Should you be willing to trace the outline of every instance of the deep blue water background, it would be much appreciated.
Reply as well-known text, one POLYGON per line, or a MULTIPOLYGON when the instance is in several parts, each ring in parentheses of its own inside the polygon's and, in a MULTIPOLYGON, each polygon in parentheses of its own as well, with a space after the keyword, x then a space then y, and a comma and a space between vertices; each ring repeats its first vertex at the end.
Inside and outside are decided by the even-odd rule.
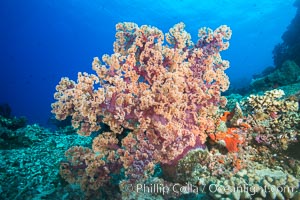
POLYGON ((197 30, 201 27, 206 26, 214 29, 223 24, 230 26, 233 31, 233 35, 230 41, 230 48, 222 53, 223 58, 229 60, 232 66, 226 71, 233 85, 240 87, 249 83, 253 74, 261 72, 265 68, 273 64, 272 53, 275 44, 281 42, 281 36, 294 16, 296 9, 292 5, 294 0, 250 0, 244 1, 236 0, 155 0, 150 1, 132 0, 92 0, 88 1, 72 0, 0 0, 0 64, 1 68, 0 79, 0 103, 9 103, 15 116, 26 116, 31 123, 47 124, 51 109, 50 104, 54 101, 53 96, 55 88, 61 77, 67 76, 75 80, 78 71, 92 72, 91 63, 94 57, 112 53, 115 31, 115 24, 119 22, 130 21, 141 25, 145 24, 155 26, 166 32, 175 24, 182 21, 186 24, 186 30, 191 33, 193 40, 197 40, 197 30))

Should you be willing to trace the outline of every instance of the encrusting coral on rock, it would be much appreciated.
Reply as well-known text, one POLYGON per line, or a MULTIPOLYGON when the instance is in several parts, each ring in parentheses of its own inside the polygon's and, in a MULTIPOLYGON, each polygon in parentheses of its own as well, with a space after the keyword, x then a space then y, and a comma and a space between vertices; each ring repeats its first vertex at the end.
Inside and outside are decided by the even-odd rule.
POLYGON ((270 91, 265 92, 264 95, 250 95, 244 104, 250 116, 248 120, 252 126, 254 131, 257 135, 255 137, 255 141, 260 144, 263 144, 269 146, 278 151, 287 149, 289 144, 297 141, 297 137, 299 134, 299 126, 300 120, 299 109, 299 105, 297 100, 292 98, 283 98, 284 94, 283 90, 274 89, 270 91))

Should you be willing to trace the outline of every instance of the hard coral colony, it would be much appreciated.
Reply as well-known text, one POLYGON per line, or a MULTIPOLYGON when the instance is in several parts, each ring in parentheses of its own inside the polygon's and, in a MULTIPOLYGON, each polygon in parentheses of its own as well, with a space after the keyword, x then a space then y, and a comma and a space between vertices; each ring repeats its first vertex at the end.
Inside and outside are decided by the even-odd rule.
MULTIPOLYGON (((72 116, 72 125, 77 129, 79 134, 86 136, 101 129, 101 124, 109 125, 109 131, 105 131, 94 138, 92 148, 82 147, 73 147, 66 152, 67 161, 61 164, 61 176, 71 183, 78 183, 88 196, 94 195, 101 187, 106 188, 112 184, 112 178, 124 172, 124 176, 119 181, 117 187, 121 190, 123 198, 130 198, 130 191, 126 191, 126 184, 144 183, 152 177, 156 166, 160 164, 165 174, 175 168, 176 173, 180 171, 181 160, 190 158, 189 153, 196 151, 206 151, 204 158, 192 163, 193 166, 201 163, 202 167, 206 166, 211 175, 223 174, 227 169, 224 165, 230 165, 234 173, 245 167, 247 162, 241 161, 246 159, 240 151, 254 151, 250 146, 245 150, 241 148, 249 143, 247 134, 252 125, 250 120, 231 111, 230 118, 222 115, 220 109, 226 105, 226 98, 221 96, 221 92, 226 91, 229 85, 228 77, 224 72, 229 66, 229 62, 221 59, 220 52, 228 48, 232 30, 226 26, 221 26, 214 31, 208 28, 199 29, 197 43, 192 43, 190 34, 185 31, 183 23, 177 24, 164 35, 160 30, 154 27, 144 25, 140 27, 133 23, 118 23, 116 27, 116 40, 114 44, 114 54, 102 56, 103 65, 96 56, 92 64, 93 69, 97 74, 79 73, 77 82, 65 78, 61 79, 54 96, 57 101, 52 104, 52 111, 60 121, 72 116), (226 153, 218 153, 217 147, 221 150, 226 153)), ((167 184, 168 178, 160 179, 160 183, 167 184)), ((185 181, 191 179, 184 177, 185 181)))

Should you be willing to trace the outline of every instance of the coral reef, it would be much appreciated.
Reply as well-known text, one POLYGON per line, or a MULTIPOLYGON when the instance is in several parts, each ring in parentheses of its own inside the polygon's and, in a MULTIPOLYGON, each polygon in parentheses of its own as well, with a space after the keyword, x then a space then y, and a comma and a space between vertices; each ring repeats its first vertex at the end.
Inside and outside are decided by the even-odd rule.
MULTIPOLYGON (((248 90, 248 94, 250 91, 253 92, 263 91, 280 88, 280 86, 284 86, 300 82, 300 46, 300 5, 299 0, 296 0, 294 4, 297 8, 296 16, 294 18, 291 22, 286 31, 282 36, 283 42, 275 46, 273 50, 273 55, 274 67, 269 66, 263 70, 261 74, 255 75, 254 74, 253 79, 248 90)), ((243 88, 246 90, 248 88, 243 88)))
POLYGON ((299 0, 295 0, 294 6, 298 8, 297 9, 296 15, 288 27, 287 31, 282 35, 283 43, 276 45, 273 51, 273 55, 274 63, 279 69, 285 61, 288 60, 293 60, 299 67, 300 63, 300 53, 299 55, 300 49, 300 5, 299 0))
MULTIPOLYGON (((270 198, 273 199, 291 199, 297 194, 296 190, 298 189, 299 180, 292 175, 280 169, 271 169, 263 165, 256 162, 247 162, 247 165, 237 173, 232 174, 228 167, 228 163, 229 159, 223 155, 217 154, 212 154, 211 152, 199 150, 192 151, 183 159, 178 163, 176 174, 172 174, 178 183, 185 183, 187 182, 198 186, 198 190, 204 192, 208 192, 213 199, 253 199, 257 198, 266 199, 270 198), (224 164, 220 164, 215 157, 222 159, 224 164), (209 173, 214 171, 219 173, 209 173)), ((247 157, 246 159, 250 159, 252 157, 247 157)))
POLYGON ((83 195, 79 188, 76 191, 76 187, 70 185, 66 185, 66 182, 62 181, 59 175, 59 167, 64 157, 64 153, 70 146, 80 145, 84 146, 89 144, 92 138, 82 137, 74 133, 73 135, 65 135, 62 131, 56 132, 52 132, 36 124, 23 127, 16 130, 22 132, 27 139, 22 138, 23 142, 10 141, 11 148, 0 149, 0 199, 72 199, 83 199, 83 195))
POLYGON ((252 80, 251 85, 250 83, 252 89, 258 91, 263 91, 267 90, 281 86, 287 85, 299 82, 300 80, 300 67, 294 61, 290 60, 286 60, 282 65, 280 68, 276 68, 274 71, 267 75, 260 78, 254 79, 252 80))
POLYGON ((284 91, 275 89, 270 91, 265 92, 263 96, 257 95, 250 95, 244 103, 245 106, 248 111, 250 117, 249 122, 252 126, 254 131, 256 134, 255 139, 257 143, 262 143, 265 145, 271 146, 273 149, 278 151, 282 150, 286 150, 291 142, 296 142, 300 127, 299 126, 300 119, 299 110, 299 104, 297 100, 292 98, 288 98, 286 99, 282 98, 284 95, 284 91))
POLYGON ((116 25, 117 31, 113 54, 102 56, 103 63, 96 57, 91 65, 96 74, 78 73, 77 83, 67 78, 62 78, 53 97, 57 100, 52 105, 52 111, 58 120, 64 120, 70 116, 72 125, 80 136, 92 136, 93 143, 89 146, 75 145, 65 152, 66 159, 60 163, 60 176, 69 183, 79 185, 86 198, 95 199, 152 199, 201 198, 201 193, 216 199, 228 198, 232 199, 269 198, 275 199, 296 198, 300 195, 299 190, 300 161, 288 156, 289 147, 299 141, 299 102, 298 94, 292 93, 284 99, 284 90, 272 90, 260 95, 230 97, 230 105, 226 107, 227 100, 220 93, 228 89, 229 81, 224 71, 230 63, 221 59, 220 51, 227 49, 231 31, 227 26, 221 26, 214 31, 208 28, 201 28, 198 35, 200 40, 193 44, 190 36, 184 29, 184 23, 177 24, 165 35, 157 28, 144 25, 140 27, 133 23, 120 23, 116 25), (273 191, 273 187, 285 189, 279 192, 273 191), (249 192, 248 188, 255 188, 254 192, 249 192), (228 191, 218 189, 227 187, 228 191))
MULTIPOLYGON (((116 53, 104 56, 105 65, 101 65, 99 59, 95 58, 92 66, 98 75, 79 73, 77 82, 64 78, 57 87, 56 102, 52 104, 54 113, 59 120, 67 119, 54 133, 37 125, 26 125, 25 118, 20 118, 0 116, 0 165, 0 199, 7 199, 212 199, 300 199, 300 172, 299 141, 300 137, 299 82, 262 93, 245 96, 231 94, 225 107, 226 99, 221 96, 221 91, 226 90, 229 82, 224 71, 229 64, 221 59, 218 51, 226 49, 229 45, 222 40, 229 39, 230 30, 223 26, 215 31, 205 28, 199 31, 199 41, 195 44, 191 42, 189 34, 183 30, 183 24, 175 25, 165 37, 168 43, 163 45, 163 35, 157 28, 146 26, 139 27, 131 23, 117 24, 117 40, 114 45, 116 53), (74 127, 67 126, 70 121, 74 127)), ((4 109, 4 113, 10 113, 8 109, 4 109)))
POLYGON ((5 149, 18 148, 24 146, 28 146, 28 144, 32 142, 28 137, 28 136, 24 130, 24 128, 26 125, 26 118, 22 117, 18 118, 16 117, 8 118, 1 115, 0 116, 0 149, 5 149))

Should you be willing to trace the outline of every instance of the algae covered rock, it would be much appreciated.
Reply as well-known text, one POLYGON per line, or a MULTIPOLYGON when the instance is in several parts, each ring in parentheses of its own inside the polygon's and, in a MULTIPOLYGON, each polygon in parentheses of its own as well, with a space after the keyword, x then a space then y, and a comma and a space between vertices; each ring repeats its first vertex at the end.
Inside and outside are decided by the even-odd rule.
POLYGON ((284 62, 280 68, 278 68, 268 75, 260 78, 255 79, 251 82, 251 86, 253 90, 259 91, 263 90, 262 91, 281 86, 292 84, 300 81, 300 68, 294 61, 288 60, 284 62))

